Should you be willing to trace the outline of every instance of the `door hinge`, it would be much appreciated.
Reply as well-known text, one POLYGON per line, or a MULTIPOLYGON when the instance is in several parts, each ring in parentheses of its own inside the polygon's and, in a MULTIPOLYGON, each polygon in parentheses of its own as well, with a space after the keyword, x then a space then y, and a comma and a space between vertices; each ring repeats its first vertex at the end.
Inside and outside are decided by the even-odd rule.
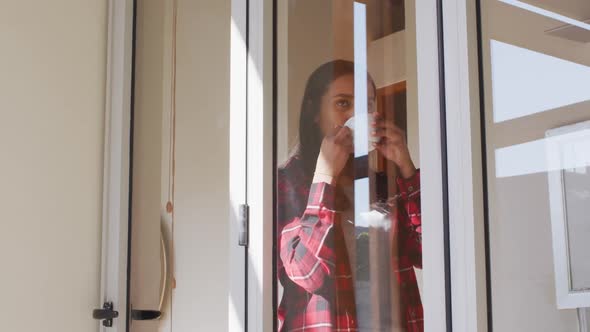
POLYGON ((112 327, 113 323, 113 319, 118 317, 119 313, 118 312, 114 310, 114 307, 112 302, 105 302, 102 309, 94 309, 93 312, 93 318, 97 320, 102 320, 102 325, 106 327, 112 327))
POLYGON ((238 244, 247 248, 249 239, 249 205, 245 204, 240 205, 239 226, 239 235, 238 244))

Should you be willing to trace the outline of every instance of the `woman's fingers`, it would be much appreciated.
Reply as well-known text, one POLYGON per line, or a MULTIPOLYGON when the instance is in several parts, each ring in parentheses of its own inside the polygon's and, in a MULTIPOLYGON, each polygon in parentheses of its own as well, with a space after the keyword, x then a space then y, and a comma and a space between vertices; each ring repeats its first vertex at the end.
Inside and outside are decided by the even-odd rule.
POLYGON ((335 125, 329 132, 326 136, 327 137, 336 137, 341 130, 342 128, 343 130, 344 126, 335 125))
POLYGON ((341 127, 334 137, 334 141, 339 144, 340 144, 343 142, 352 138, 352 133, 349 127, 341 127))
POLYGON ((353 153, 354 151, 354 146, 351 142, 350 144, 343 145, 343 147, 348 154, 353 153))
POLYGON ((376 120, 383 120, 383 115, 378 111, 376 111, 372 113, 373 118, 376 120))
POLYGON ((405 143, 405 132, 401 130, 401 129, 391 122, 383 121, 377 121, 373 123, 373 127, 372 136, 377 137, 386 138, 393 141, 397 143, 405 143))
POLYGON ((381 120, 380 120, 373 122, 373 128, 382 129, 382 128, 390 130, 397 132, 401 134, 404 134, 404 131, 402 130, 393 123, 393 122, 381 120))
POLYGON ((398 131, 392 129, 382 128, 375 128, 372 133, 372 136, 381 138, 383 139, 384 138, 393 143, 404 143, 405 136, 401 133, 398 131))
POLYGON ((385 156, 388 156, 388 144, 384 142, 381 142, 377 143, 372 143, 376 150, 378 151, 385 156))
POLYGON ((342 137, 338 144, 346 151, 350 154, 353 150, 354 152, 354 145, 353 138, 352 134, 342 137))

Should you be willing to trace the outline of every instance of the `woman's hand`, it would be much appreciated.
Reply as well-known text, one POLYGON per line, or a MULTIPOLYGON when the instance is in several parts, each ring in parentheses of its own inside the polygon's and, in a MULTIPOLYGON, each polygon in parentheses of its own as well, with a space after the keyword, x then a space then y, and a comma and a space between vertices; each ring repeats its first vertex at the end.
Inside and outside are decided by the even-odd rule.
POLYGON ((407 145, 404 132, 391 121, 386 121, 380 113, 376 112, 374 116, 375 120, 372 124, 373 128, 372 136, 380 138, 378 143, 372 143, 375 148, 387 159, 395 163, 399 167, 402 178, 410 178, 416 173, 416 169, 412 161, 407 145))
POLYGON ((325 182, 333 184, 336 178, 338 177, 345 166, 351 154, 354 150, 352 132, 348 127, 336 127, 331 135, 327 136, 323 139, 317 161, 313 182, 325 182))

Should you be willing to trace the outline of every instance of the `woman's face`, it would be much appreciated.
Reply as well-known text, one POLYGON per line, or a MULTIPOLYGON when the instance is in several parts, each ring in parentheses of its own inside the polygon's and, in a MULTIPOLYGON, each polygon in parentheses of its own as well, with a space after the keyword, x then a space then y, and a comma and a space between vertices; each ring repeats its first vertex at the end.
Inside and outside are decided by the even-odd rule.
MULTIPOLYGON (((354 115, 354 75, 345 75, 338 78, 331 83, 327 91, 322 98, 320 112, 317 120, 323 135, 324 136, 333 132, 335 126, 343 126, 346 121, 354 115)), ((370 81, 367 83, 368 89, 368 93, 367 97, 368 103, 368 112, 371 113, 374 111, 375 97, 375 92, 370 81)))

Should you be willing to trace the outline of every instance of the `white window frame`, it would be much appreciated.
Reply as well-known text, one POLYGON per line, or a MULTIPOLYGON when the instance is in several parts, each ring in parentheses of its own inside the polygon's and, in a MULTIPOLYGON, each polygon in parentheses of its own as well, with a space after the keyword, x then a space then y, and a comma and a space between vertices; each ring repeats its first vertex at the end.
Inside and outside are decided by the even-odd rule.
POLYGON ((484 210, 483 176, 480 114, 479 69, 478 38, 476 0, 443 0, 443 19, 445 74, 445 98, 447 113, 446 121, 447 129, 447 154, 450 231, 452 319, 453 331, 460 332, 488 331, 488 320, 484 210))
MULTIPOLYGON (((250 209, 250 245, 248 249, 248 318, 248 331, 272 331, 273 323, 272 279, 273 221, 273 119, 273 61, 273 0, 249 0, 249 15, 248 90, 248 121, 247 196, 250 209)), ((436 165, 436 167, 423 167, 421 173, 423 228, 423 241, 424 293, 422 298, 425 310, 425 331, 446 331, 446 304, 444 252, 443 197, 443 176, 441 168, 442 153, 440 139, 433 140, 432 136, 441 138, 438 57, 432 55, 438 53, 438 19, 436 1, 416 1, 417 54, 418 70, 418 101, 420 128, 420 158, 422 165, 436 165)))
POLYGON ((108 332, 125 332, 127 324, 127 281, 128 251, 129 193, 130 152, 131 105, 134 5, 133 0, 110 0, 108 6, 108 20, 105 115, 104 165, 103 178, 103 215, 100 300, 100 307, 105 302, 113 302, 114 309, 120 314, 113 322, 113 327, 107 328, 102 326, 102 321, 98 321, 100 331, 108 332))
POLYGON ((231 9, 230 53, 230 136, 229 140, 230 156, 229 190, 230 194, 229 229, 229 258, 230 262, 229 266, 230 272, 228 290, 228 331, 245 331, 246 317, 246 257, 247 249, 238 245, 240 226, 241 205, 247 204, 247 191, 246 173, 247 151, 246 141, 247 99, 248 56, 247 33, 247 1, 241 0, 232 0, 231 9))
POLYGON ((565 165, 562 160, 562 150, 571 143, 571 136, 577 132, 590 130, 590 121, 583 122, 548 130, 546 136, 547 161, 550 166, 548 173, 549 199, 551 215, 553 259, 555 278, 555 289, 558 309, 576 309, 580 308, 582 313, 590 304, 590 291, 586 290, 572 290, 572 278, 570 261, 568 226, 568 214, 566 210, 566 203, 564 172, 565 165))
POLYGON ((249 19, 247 81, 247 105, 248 109, 247 124, 247 196, 250 213, 247 277, 247 331, 273 331, 273 279, 272 266, 273 234, 272 230, 273 216, 273 102, 272 98, 273 88, 273 51, 272 47, 273 27, 273 0, 248 0, 249 19))

